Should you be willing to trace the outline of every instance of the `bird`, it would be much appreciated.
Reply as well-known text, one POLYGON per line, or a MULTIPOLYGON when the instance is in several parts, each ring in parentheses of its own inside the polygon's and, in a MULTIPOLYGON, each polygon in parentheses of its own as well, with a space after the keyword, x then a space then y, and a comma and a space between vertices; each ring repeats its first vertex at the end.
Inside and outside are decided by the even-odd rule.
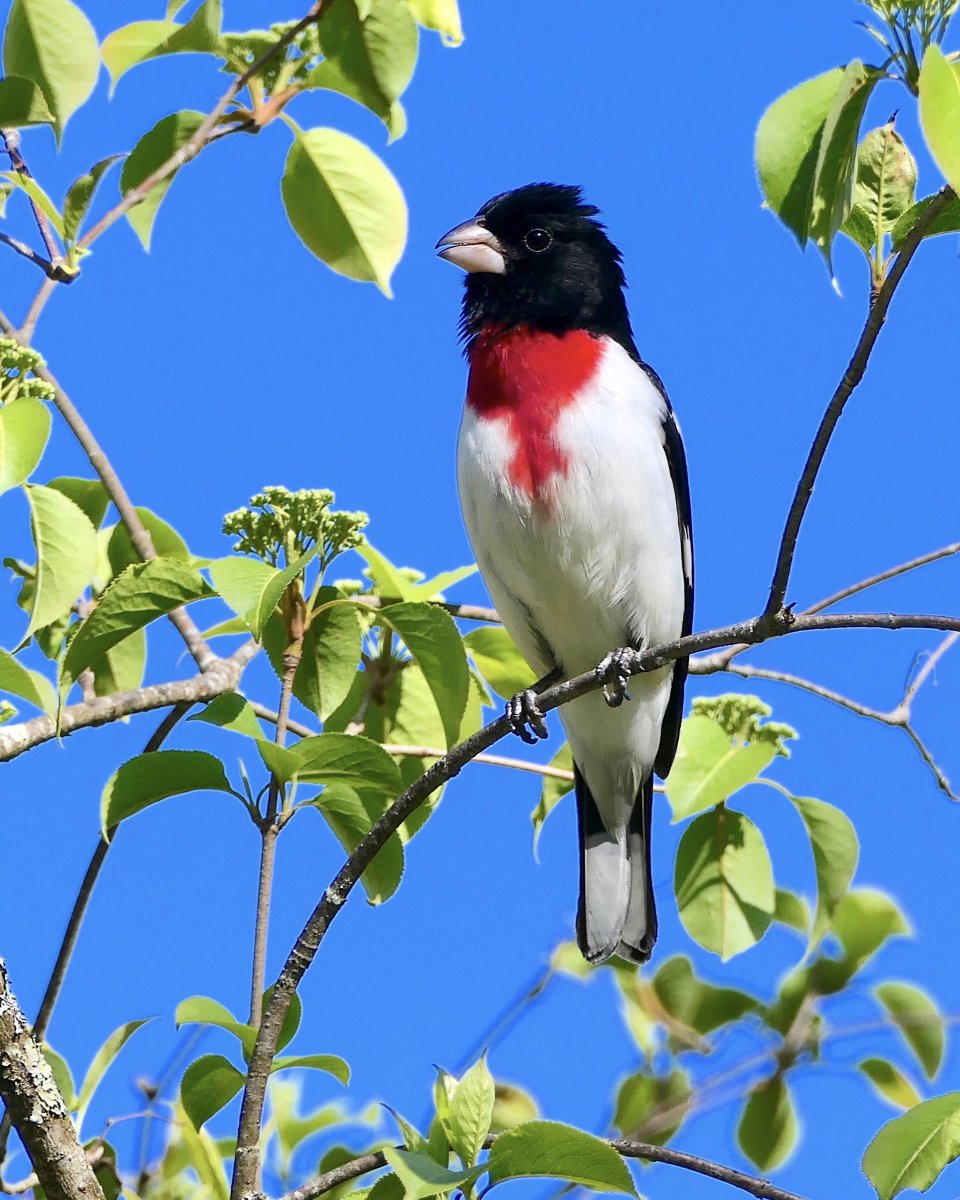
POLYGON ((599 964, 614 956, 641 964, 649 959, 658 933, 650 845, 654 773, 665 778, 677 753, 687 659, 636 674, 639 653, 691 633, 694 583, 689 482, 682 437, 663 383, 637 350, 626 302, 622 255, 578 186, 536 182, 495 196, 436 243, 439 256, 466 272, 460 329, 469 368, 457 449, 457 476, 462 515, 480 572, 504 626, 541 682, 513 697, 505 706, 513 731, 529 744, 548 734, 536 697, 551 682, 595 669, 601 688, 562 706, 558 713, 573 754, 580 850, 580 892, 576 923, 578 945, 587 962, 599 964))

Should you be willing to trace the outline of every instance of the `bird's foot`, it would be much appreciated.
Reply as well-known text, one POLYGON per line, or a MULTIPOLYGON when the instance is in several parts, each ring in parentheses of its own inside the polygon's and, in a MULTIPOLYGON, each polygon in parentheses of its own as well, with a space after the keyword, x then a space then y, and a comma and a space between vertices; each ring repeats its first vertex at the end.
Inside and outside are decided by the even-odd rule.
POLYGON ((603 696, 608 706, 613 708, 621 706, 623 701, 632 699, 627 690, 627 685, 639 656, 636 650, 629 647, 622 647, 611 652, 603 659, 596 669, 596 677, 603 686, 603 696))
POLYGON ((537 703, 537 695, 533 690, 527 689, 516 694, 506 705, 506 714, 513 732, 527 744, 535 745, 538 739, 547 739, 548 733, 543 715, 537 703))

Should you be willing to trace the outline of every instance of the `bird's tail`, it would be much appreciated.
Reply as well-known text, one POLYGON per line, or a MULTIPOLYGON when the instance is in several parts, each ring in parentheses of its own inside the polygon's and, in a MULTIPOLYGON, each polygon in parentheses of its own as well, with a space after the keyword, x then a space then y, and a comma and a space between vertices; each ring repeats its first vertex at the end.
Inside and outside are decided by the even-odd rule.
POLYGON ((577 941, 584 956, 590 963, 600 963, 614 954, 641 964, 649 959, 657 936, 657 921, 651 877, 650 838, 653 792, 652 774, 640 787, 625 834, 619 837, 605 828, 595 801, 582 774, 575 769, 575 784, 579 818, 581 867, 580 897, 577 920, 577 941))

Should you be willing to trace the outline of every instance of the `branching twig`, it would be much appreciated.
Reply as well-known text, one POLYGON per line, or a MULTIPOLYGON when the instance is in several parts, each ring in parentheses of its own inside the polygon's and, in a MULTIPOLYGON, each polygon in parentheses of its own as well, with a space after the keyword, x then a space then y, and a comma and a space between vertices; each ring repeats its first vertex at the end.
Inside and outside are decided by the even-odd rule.
POLYGON ((806 615, 813 615, 835 605, 851 596, 918 568, 944 558, 952 556, 960 552, 960 542, 955 542, 912 559, 862 580, 823 599, 803 610, 806 615))
POLYGON ((890 303, 903 274, 927 231, 946 206, 955 198, 952 188, 948 184, 931 199, 906 238, 881 287, 872 297, 867 319, 851 360, 823 415, 796 488, 783 531, 767 602, 764 613, 769 616, 779 612, 784 605, 794 556, 801 526, 820 468, 833 433, 849 398, 864 376, 870 356, 885 320, 890 303))
MULTIPOLYGON (((62 256, 46 215, 30 195, 29 202, 49 259, 47 263, 36 255, 36 259, 50 279, 63 281, 71 277, 60 272, 62 256)), ((20 134, 19 129, 0 129, 0 135, 10 159, 11 167, 22 178, 29 179, 33 178, 20 150, 20 134)), ((27 257, 33 256, 28 252, 27 257)))
MULTIPOLYGON (((299 936, 277 980, 263 1019, 249 1066, 240 1119, 232 1195, 233 1200, 242 1200, 253 1191, 259 1164, 258 1140, 267 1082, 284 1017, 296 989, 313 960, 327 930, 360 877, 384 843, 433 791, 456 775, 479 753, 487 750, 511 731, 507 716, 502 716, 457 746, 420 776, 376 823, 356 847, 321 898, 299 936)), ((718 630, 691 635, 664 646, 649 649, 636 656, 633 673, 655 669, 691 653, 740 642, 752 644, 797 632, 831 629, 868 628, 934 628, 960 632, 960 617, 895 614, 847 614, 792 617, 788 614, 766 615, 718 630)), ((544 713, 600 687, 597 671, 590 671, 541 692, 537 701, 544 713)))

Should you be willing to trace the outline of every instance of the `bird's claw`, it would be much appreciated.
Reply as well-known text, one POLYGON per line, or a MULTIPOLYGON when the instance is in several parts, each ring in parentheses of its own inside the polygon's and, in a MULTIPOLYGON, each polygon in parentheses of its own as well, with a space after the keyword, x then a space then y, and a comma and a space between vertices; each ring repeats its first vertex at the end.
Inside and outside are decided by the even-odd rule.
POLYGON ((627 690, 627 684, 639 656, 635 650, 629 647, 623 647, 609 653, 596 668, 596 677, 603 686, 603 697, 608 706, 615 708, 621 706, 623 701, 632 699, 627 690))
POLYGON ((537 703, 537 696, 534 691, 527 689, 516 694, 506 703, 506 715, 514 733, 527 744, 533 745, 540 739, 547 739, 548 732, 543 715, 537 703))

